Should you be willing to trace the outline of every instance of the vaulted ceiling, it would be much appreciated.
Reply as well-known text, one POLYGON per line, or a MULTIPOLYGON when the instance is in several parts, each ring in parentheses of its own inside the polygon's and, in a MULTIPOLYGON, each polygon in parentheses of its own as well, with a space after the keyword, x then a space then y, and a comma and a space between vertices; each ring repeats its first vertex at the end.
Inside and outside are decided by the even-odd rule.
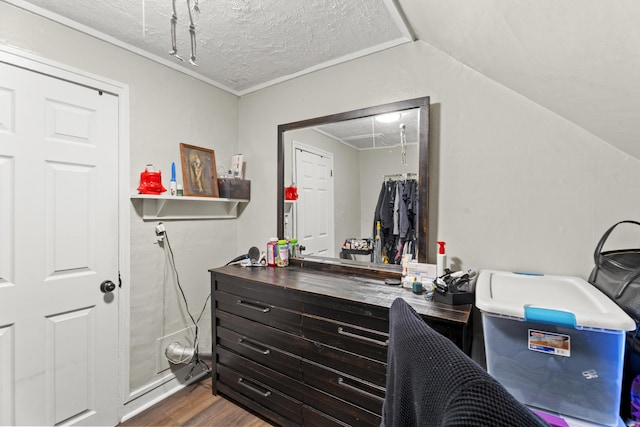
POLYGON ((202 79, 234 94, 241 95, 302 74, 417 39, 429 44, 492 79, 562 116, 640 160, 640 2, 633 0, 310 0, 198 0, 199 13, 194 12, 195 0, 176 0, 176 49, 183 62, 168 53, 173 49, 171 34, 172 0, 4 0, 115 43, 202 79), (194 17, 196 50, 191 50, 188 3, 194 17), (196 67, 188 62, 194 52, 196 67))
POLYGON ((604 1, 593 0, 400 0, 400 4, 417 37, 492 79, 562 116, 640 160, 640 2, 629 0, 604 1))

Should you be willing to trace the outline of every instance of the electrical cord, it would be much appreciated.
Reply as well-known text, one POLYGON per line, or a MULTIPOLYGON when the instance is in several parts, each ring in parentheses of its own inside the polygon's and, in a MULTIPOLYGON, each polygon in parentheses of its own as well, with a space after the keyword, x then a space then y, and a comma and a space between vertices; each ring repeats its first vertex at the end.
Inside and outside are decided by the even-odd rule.
POLYGON ((231 260, 226 264, 224 265, 226 266, 239 261, 246 259, 249 259, 248 254, 244 254, 244 255, 237 256, 237 257, 231 260))
POLYGON ((199 358, 199 328, 198 323, 202 316, 211 297, 211 293, 207 298, 199 315, 197 321, 194 318, 190 311, 187 299, 184 291, 180 282, 178 271, 175 262, 173 251, 169 239, 168 234, 165 229, 164 236, 170 255, 170 262, 175 275, 176 281, 184 302, 186 311, 194 326, 194 350, 195 362, 190 371, 185 379, 187 380, 191 378, 195 366, 199 365, 207 372, 212 372, 208 365, 199 358))

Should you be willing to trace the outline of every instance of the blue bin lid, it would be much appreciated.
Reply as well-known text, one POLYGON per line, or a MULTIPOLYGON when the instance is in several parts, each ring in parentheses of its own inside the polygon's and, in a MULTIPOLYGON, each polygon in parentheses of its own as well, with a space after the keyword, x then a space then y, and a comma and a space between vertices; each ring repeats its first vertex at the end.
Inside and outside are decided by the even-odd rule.
POLYGON ((626 331, 635 329, 635 322, 612 300, 588 282, 578 277, 553 275, 535 275, 489 270, 482 270, 479 275, 476 284, 476 306, 483 312, 525 320, 570 326, 577 328, 604 329, 626 331))

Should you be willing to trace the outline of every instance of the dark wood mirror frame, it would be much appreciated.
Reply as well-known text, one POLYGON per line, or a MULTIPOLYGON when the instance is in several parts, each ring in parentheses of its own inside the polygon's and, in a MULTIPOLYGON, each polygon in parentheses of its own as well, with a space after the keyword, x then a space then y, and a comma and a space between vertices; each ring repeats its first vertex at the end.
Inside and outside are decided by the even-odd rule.
POLYGON ((277 188, 277 232, 278 238, 282 239, 284 235, 284 212, 285 190, 284 177, 285 173, 284 132, 321 125, 393 112, 419 108, 419 150, 418 173, 418 201, 419 205, 418 216, 418 237, 417 241, 418 255, 418 261, 426 264, 428 257, 428 187, 429 183, 428 166, 429 110, 430 101, 429 97, 423 97, 386 104, 325 116, 284 124, 278 125, 278 144, 277 161, 278 165, 277 188))

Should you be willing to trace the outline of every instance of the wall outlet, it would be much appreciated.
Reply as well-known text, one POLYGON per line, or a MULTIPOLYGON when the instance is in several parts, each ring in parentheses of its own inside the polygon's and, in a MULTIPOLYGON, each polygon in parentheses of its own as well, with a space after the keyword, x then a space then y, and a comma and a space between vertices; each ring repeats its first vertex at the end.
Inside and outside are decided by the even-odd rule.
POLYGON ((193 326, 156 339, 156 373, 159 374, 171 368, 171 365, 165 355, 165 350, 172 342, 176 341, 186 346, 193 346, 193 343, 195 331, 195 327, 193 326))
POLYGON ((166 228, 162 222, 161 222, 155 227, 156 231, 156 235, 162 235, 166 232, 166 228))

